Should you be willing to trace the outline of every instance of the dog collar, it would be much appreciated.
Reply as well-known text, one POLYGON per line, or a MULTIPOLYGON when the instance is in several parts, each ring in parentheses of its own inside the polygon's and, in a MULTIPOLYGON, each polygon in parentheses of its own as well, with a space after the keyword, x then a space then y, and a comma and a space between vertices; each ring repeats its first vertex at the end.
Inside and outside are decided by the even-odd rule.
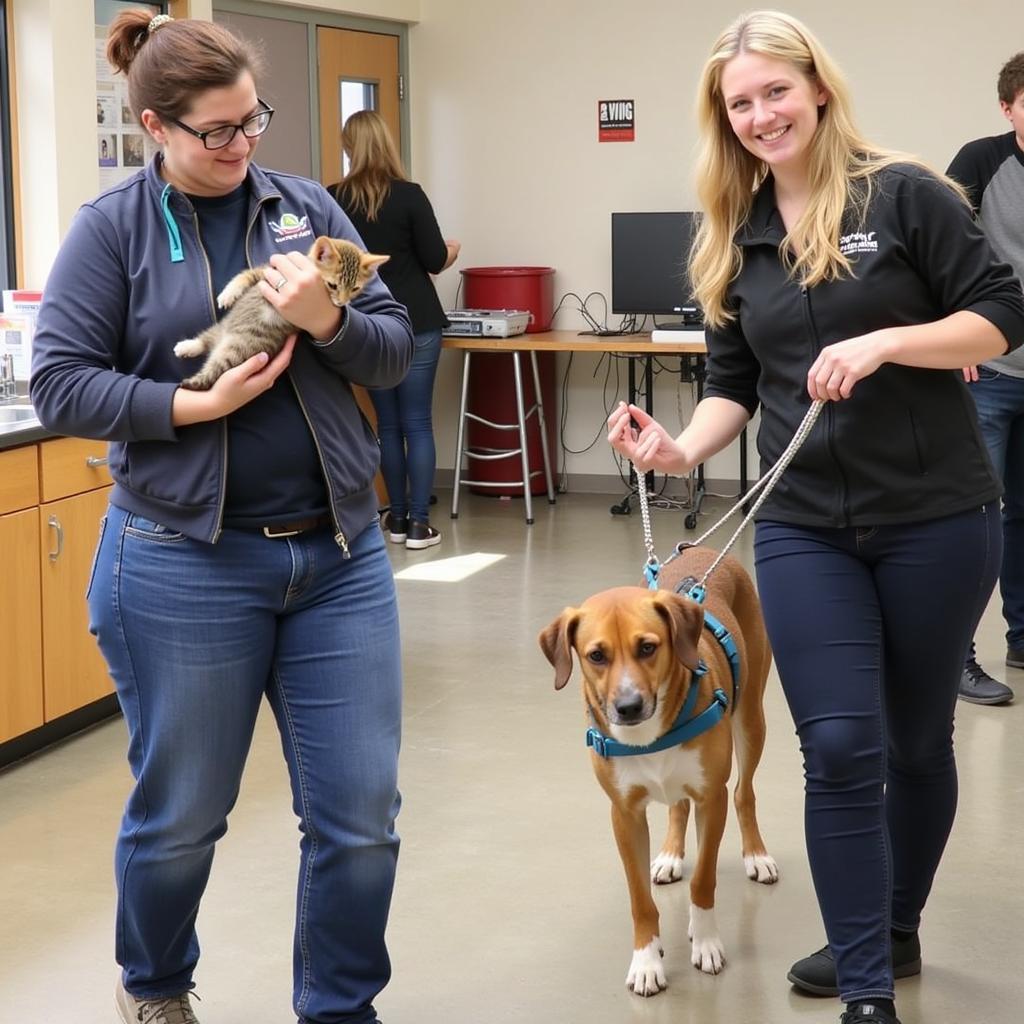
POLYGON ((698 679, 708 671, 705 663, 701 659, 692 676, 690 687, 683 705, 671 729, 651 743, 644 745, 627 744, 606 736, 595 726, 586 731, 586 745, 594 750, 600 757, 634 756, 658 752, 684 743, 709 730, 721 720, 728 708, 728 698, 721 689, 714 689, 711 703, 702 713, 692 716, 698 694, 698 679))

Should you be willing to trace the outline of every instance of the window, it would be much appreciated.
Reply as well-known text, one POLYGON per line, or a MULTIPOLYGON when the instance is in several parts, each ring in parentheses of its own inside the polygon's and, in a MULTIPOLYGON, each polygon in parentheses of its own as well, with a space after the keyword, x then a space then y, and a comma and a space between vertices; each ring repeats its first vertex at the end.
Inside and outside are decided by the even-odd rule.
MULTIPOLYGON (((356 79, 343 78, 340 83, 340 121, 342 126, 349 117, 360 110, 379 110, 379 83, 375 81, 356 79)), ((343 152, 343 176, 349 173, 349 157, 343 152)))
POLYGON ((11 83, 9 73, 9 60, 7 30, 7 14, 8 0, 0 0, 0 285, 5 290, 16 286, 15 274, 14 215, 12 153, 10 127, 11 123, 11 83))

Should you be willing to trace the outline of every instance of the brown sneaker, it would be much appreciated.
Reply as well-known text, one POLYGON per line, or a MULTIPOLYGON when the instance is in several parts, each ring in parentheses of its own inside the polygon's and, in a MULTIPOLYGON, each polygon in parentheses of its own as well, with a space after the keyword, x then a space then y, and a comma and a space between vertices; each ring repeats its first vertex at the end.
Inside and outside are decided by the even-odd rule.
POLYGON ((136 999, 124 989, 123 983, 119 979, 115 993, 115 1004, 122 1024, 200 1024, 191 1009, 190 998, 195 993, 187 992, 173 996, 148 999, 136 999))

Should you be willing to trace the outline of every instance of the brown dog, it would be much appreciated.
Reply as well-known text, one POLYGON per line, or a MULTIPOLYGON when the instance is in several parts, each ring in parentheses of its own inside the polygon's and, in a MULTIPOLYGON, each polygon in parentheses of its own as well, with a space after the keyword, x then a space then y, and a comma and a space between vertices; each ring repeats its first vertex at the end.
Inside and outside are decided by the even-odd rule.
POLYGON ((689 548, 663 568, 657 592, 641 587, 620 587, 597 593, 578 608, 568 608, 538 636, 541 648, 555 668, 555 689, 563 688, 571 675, 573 649, 582 668, 584 700, 594 725, 604 737, 635 746, 650 745, 675 725, 693 680, 698 689, 694 715, 714 704, 716 689, 728 696, 726 717, 696 737, 658 752, 606 758, 592 751, 592 763, 597 779, 611 800, 613 830, 627 878, 634 924, 634 951, 625 983, 637 995, 652 996, 666 987, 659 933, 659 914, 652 895, 651 881, 661 884, 680 880, 690 800, 696 805, 698 853, 690 884, 691 962, 704 972, 718 974, 725 959, 714 911, 718 853, 727 817, 728 785, 734 747, 739 774, 734 797, 742 838, 742 852, 747 876, 766 885, 778 880, 777 864, 765 849, 756 820, 753 778, 766 739, 762 697, 772 657, 754 585, 738 561, 727 556, 708 579, 703 605, 673 591, 683 579, 699 580, 717 555, 708 548, 689 548), (662 849, 652 864, 646 807, 652 800, 670 806, 668 831, 662 849), (730 632, 739 655, 740 673, 736 695, 728 655, 704 622, 705 609, 730 632), (708 667, 704 675, 694 675, 699 659, 708 667))

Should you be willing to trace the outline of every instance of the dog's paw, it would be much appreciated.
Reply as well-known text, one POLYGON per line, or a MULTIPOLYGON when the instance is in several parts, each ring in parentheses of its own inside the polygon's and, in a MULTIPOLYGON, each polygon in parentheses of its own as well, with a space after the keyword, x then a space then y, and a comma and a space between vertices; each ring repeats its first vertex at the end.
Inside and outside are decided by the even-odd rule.
POLYGON ((682 879, 684 873, 683 868, 684 864, 683 857, 661 851, 651 864, 651 874, 652 882, 659 885, 672 883, 682 879))
POLYGON ((773 884, 778 881, 779 871, 776 860, 765 852, 744 856, 744 864, 747 876, 751 879, 762 884, 773 884))
POLYGON ((691 955, 691 963, 705 973, 714 974, 720 973, 725 963, 724 946, 719 934, 714 909, 702 909, 691 904, 688 934, 692 942, 691 955))
POLYGON ((180 358, 190 358, 202 355, 205 350, 203 344, 196 338, 189 338, 176 343, 173 349, 174 354, 180 358))
POLYGON ((634 951, 626 981, 626 987, 638 995, 645 997, 656 995, 668 986, 662 962, 663 952, 659 938, 655 937, 647 946, 634 951))

